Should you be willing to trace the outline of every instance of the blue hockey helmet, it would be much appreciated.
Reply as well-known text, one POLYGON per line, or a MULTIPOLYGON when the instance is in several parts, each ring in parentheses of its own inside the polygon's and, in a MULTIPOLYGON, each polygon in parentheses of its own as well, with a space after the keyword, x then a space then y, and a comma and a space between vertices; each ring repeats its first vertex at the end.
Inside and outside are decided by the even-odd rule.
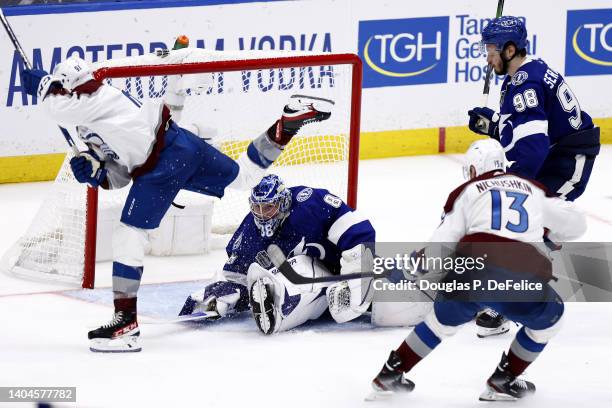
POLYGON ((527 35, 527 31, 523 20, 517 17, 509 16, 504 16, 493 19, 483 30, 481 44, 483 48, 488 44, 494 44, 497 50, 502 51, 507 44, 511 42, 515 45, 518 51, 527 48, 528 44, 527 35))
POLYGON ((262 237, 272 237, 280 225, 290 212, 292 200, 291 193, 280 178, 273 173, 264 177, 252 190, 249 199, 250 211, 254 218, 255 224, 260 231, 262 237))

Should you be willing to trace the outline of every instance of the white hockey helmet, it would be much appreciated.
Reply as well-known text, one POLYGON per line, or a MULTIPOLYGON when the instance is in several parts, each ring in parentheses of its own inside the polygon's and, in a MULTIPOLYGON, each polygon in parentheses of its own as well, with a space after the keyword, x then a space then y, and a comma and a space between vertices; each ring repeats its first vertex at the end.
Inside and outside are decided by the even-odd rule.
POLYGON ((465 178, 469 180, 473 177, 478 176, 490 171, 497 170, 505 171, 505 154, 502 146, 497 140, 491 139, 485 139, 481 140, 478 140, 472 143, 465 154, 463 170, 465 178), (470 168, 473 167, 475 171, 475 175, 470 175, 470 168))
POLYGON ((82 59, 76 56, 72 56, 67 59, 56 66, 53 72, 54 79, 61 81, 64 88, 71 91, 78 86, 94 78, 93 77, 89 65, 82 59))

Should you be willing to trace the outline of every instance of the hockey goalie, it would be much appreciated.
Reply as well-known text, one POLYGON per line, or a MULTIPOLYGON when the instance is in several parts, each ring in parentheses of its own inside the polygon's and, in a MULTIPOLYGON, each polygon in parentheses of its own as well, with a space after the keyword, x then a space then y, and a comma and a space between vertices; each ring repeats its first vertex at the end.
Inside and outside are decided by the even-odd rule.
POLYGON ((277 175, 267 175, 253 188, 249 200, 250 210, 228 244, 227 249, 228 258, 224 266, 220 279, 206 286, 203 290, 188 297, 180 313, 184 315, 201 312, 214 312, 217 319, 251 309, 257 326, 265 335, 288 330, 298 326, 309 320, 319 318, 328 308, 336 321, 343 322, 356 318, 368 310, 371 298, 368 284, 364 285, 359 281, 344 281, 333 284, 293 285, 274 268, 267 255, 266 248, 271 244, 276 244, 287 254, 294 269, 306 276, 327 276, 355 272, 369 262, 362 257, 371 255, 371 250, 367 248, 375 241, 375 231, 370 221, 357 211, 351 209, 339 198, 326 190, 304 186, 287 187, 277 175))

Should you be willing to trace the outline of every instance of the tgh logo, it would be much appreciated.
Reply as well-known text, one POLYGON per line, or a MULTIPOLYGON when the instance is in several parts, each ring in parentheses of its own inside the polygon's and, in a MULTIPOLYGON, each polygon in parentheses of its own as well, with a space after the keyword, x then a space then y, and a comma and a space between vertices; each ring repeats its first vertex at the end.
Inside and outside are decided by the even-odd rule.
POLYGON ((362 21, 359 25, 359 53, 365 63, 364 68, 364 87, 375 87, 447 82, 448 44, 448 17, 432 17, 389 20, 382 20, 362 21))
POLYGON ((612 74, 612 9, 601 9, 597 10, 569 10, 567 18, 566 49, 566 59, 565 63, 566 75, 599 75, 612 74))

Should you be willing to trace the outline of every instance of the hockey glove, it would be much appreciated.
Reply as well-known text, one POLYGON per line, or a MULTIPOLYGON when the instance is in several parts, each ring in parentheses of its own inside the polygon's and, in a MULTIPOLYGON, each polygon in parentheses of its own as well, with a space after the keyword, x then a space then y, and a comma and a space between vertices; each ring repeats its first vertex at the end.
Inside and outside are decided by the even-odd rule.
POLYGON ((100 160, 98 156, 92 151, 90 150, 86 152, 82 152, 78 157, 73 157, 70 161, 70 165, 75 178, 81 183, 87 183, 94 187, 98 187, 106 180, 107 171, 104 167, 104 162, 100 160))
POLYGON ((476 107, 469 111, 468 114, 470 118, 469 123, 469 129, 478 134, 486 135, 499 141, 498 125, 499 123, 499 115, 491 109, 486 107, 476 107))
POLYGON ((248 293, 245 286, 236 282, 224 281, 217 281, 205 287, 204 291, 197 292, 189 296, 179 314, 180 315, 189 315, 195 313, 206 311, 214 311, 218 313, 219 317, 223 317, 244 311, 248 309, 248 293))
POLYGON ((43 77, 49 75, 46 71, 37 69, 24 69, 21 74, 23 86, 26 93, 32 96, 36 95, 40 83, 43 77))

